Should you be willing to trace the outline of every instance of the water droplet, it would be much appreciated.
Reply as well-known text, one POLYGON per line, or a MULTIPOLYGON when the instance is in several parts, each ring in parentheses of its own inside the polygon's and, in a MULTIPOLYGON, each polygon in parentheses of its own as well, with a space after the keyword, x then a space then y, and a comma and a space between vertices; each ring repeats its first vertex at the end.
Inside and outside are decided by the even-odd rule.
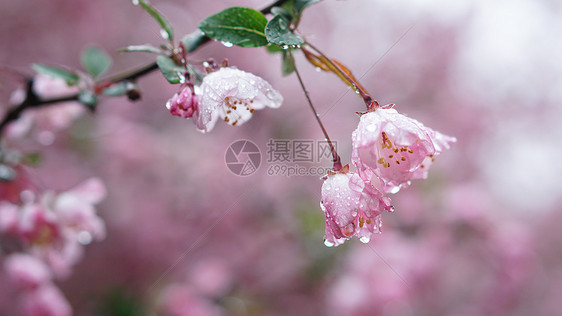
POLYGON ((220 42, 226 47, 232 47, 233 45, 233 43, 224 41, 220 42))
POLYGON ((285 50, 289 49, 289 46, 288 45, 284 45, 283 44, 282 49, 285 50))
POLYGON ((169 35, 166 30, 162 29, 160 30, 160 34, 162 38, 167 40, 168 38, 169 40, 169 35))
POLYGON ((139 0, 132 0, 132 4, 136 6, 139 5, 139 0))
POLYGON ((316 67, 315 69, 318 73, 319 72, 322 70, 320 67, 316 67))
POLYGON ((366 236, 362 236, 361 238, 360 236, 360 241, 363 243, 368 243, 370 241, 370 237, 366 236))
POLYGON ((398 186, 394 186, 396 187, 391 188, 390 193, 395 194, 399 192, 400 191, 400 187, 398 186))
POLYGON ((184 84, 186 81, 185 75, 183 73, 179 72, 176 74, 178 75, 180 84, 184 84))
POLYGON ((352 214, 353 217, 356 217, 358 213, 355 211, 353 211, 352 214))
POLYGON ((391 206, 389 210, 389 212, 394 212, 395 210, 394 206, 391 206))
POLYGON ((325 246, 329 247, 333 247, 335 245, 334 243, 329 241, 326 239, 324 239, 324 242, 325 246))
POLYGON ((276 95, 272 90, 268 89, 267 91, 266 89, 265 95, 268 99, 273 100, 275 99, 276 95))
POLYGON ((77 239, 79 243, 83 245, 87 245, 91 243, 93 239, 92 235, 87 231, 80 231, 77 236, 77 239))

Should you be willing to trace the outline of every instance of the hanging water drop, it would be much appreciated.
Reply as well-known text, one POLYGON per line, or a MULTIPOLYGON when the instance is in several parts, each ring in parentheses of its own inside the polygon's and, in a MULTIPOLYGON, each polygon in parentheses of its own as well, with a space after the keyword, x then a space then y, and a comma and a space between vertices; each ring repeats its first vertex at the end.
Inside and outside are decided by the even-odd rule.
POLYGON ((132 0, 132 4, 136 6, 139 5, 139 0, 132 0))
POLYGON ((265 95, 268 99, 273 100, 275 99, 276 95, 273 90, 268 89, 267 91, 266 89, 265 95))
POLYGON ((180 84, 184 84, 186 81, 186 79, 183 73, 179 72, 177 73, 179 80, 180 84))
POLYGON ((325 246, 329 247, 333 247, 335 244, 331 242, 326 239, 324 239, 324 242, 325 246))
POLYGON ((289 49, 289 46, 288 45, 284 45, 283 44, 282 49, 285 50, 289 49))
POLYGON ((361 238, 360 236, 360 241, 363 243, 368 243, 370 241, 370 237, 366 236, 362 236, 361 238))
POLYGON ((169 38, 169 35, 167 31, 163 29, 161 29, 160 32, 161 37, 166 40, 170 39, 169 38))
POLYGON ((320 67, 316 67, 315 69, 318 73, 319 72, 322 70, 320 67))
POLYGON ((226 47, 232 47, 233 45, 233 43, 224 41, 220 42, 226 47))

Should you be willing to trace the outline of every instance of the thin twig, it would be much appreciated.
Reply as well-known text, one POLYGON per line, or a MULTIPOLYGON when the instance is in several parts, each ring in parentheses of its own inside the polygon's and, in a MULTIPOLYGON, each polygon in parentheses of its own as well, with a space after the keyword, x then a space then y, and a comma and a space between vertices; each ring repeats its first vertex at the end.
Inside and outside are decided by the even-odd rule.
POLYGON ((330 147, 333 158, 333 167, 334 171, 338 171, 338 170, 342 169, 341 159, 334 147, 332 142, 312 102, 299 72, 296 66, 294 59, 292 55, 290 55, 291 61, 299 82, 307 100, 316 120, 320 127, 330 147))

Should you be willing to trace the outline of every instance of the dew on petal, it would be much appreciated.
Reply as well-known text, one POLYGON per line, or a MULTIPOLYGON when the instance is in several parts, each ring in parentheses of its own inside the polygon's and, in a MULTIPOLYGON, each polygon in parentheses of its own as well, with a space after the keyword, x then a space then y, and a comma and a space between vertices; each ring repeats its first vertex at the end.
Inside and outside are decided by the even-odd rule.
POLYGON ((169 39, 169 35, 167 31, 163 29, 161 29, 160 32, 160 34, 162 38, 167 40, 169 39))
POLYGON ((335 244, 334 243, 329 241, 330 240, 324 239, 324 245, 328 247, 333 247, 335 244))
POLYGON ((363 236, 358 239, 363 243, 368 243, 370 241, 370 237, 366 236, 363 236))

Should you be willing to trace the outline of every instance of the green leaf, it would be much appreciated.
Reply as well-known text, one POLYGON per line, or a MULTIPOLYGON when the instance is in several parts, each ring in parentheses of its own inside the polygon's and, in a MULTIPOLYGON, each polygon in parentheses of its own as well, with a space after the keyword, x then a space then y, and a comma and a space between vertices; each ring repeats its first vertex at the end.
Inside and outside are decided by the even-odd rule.
POLYGON ((278 45, 272 44, 271 43, 267 45, 266 48, 268 52, 273 54, 278 53, 282 53, 284 50, 280 47, 278 45))
POLYGON ((157 47, 155 47, 149 44, 146 44, 142 45, 131 45, 119 50, 119 52, 145 52, 158 54, 162 54, 165 52, 164 51, 157 47))
POLYGON ((38 73, 53 77, 62 79, 66 81, 67 85, 72 86, 76 85, 79 81, 80 77, 76 73, 62 68, 44 65, 42 64, 32 64, 32 68, 38 73))
POLYGON ((153 7, 147 2, 142 0, 138 2, 160 25, 162 27, 163 33, 162 35, 173 45, 173 29, 171 25, 165 17, 157 10, 153 7))
POLYGON ((97 97, 92 91, 84 90, 79 93, 78 97, 78 101, 92 109, 94 109, 98 102, 98 98, 97 97))
POLYGON ((299 36, 293 33, 292 32, 288 25, 289 21, 282 16, 278 15, 270 20, 265 29, 265 33, 268 41, 275 44, 282 46, 294 46, 303 44, 304 40, 299 36))
POLYGON ((305 8, 311 5, 319 2, 323 0, 295 0, 294 3, 294 7, 297 13, 298 14, 300 15, 305 8))
POLYGON ((287 50, 285 50, 284 52, 283 50, 282 68, 282 72, 283 76, 286 76, 290 74, 295 71, 294 64, 294 60, 291 52, 287 50))
POLYGON ((292 20, 293 19, 293 15, 292 11, 282 7, 273 7, 271 10, 271 12, 274 16, 279 15, 281 15, 288 20, 292 20))
POLYGON ((181 83, 181 75, 185 72, 185 68, 176 64, 170 57, 164 56, 158 56, 156 60, 157 64, 163 75, 167 80, 170 84, 176 84, 181 83))
POLYGON ((108 70, 112 62, 110 56, 106 53, 97 48, 92 46, 87 49, 84 52, 81 57, 82 64, 85 69, 95 78, 96 78, 103 73, 108 70))
POLYGON ((184 45, 187 51, 187 52, 191 52, 195 50, 202 44, 207 40, 205 34, 200 31, 201 30, 197 30, 193 32, 184 36, 181 40, 181 41, 184 45))
POLYGON ((253 9, 240 7, 232 7, 209 17, 200 23, 199 28, 207 36, 216 40, 230 43, 244 47, 254 47, 263 46, 268 43, 264 31, 267 24, 267 20, 263 14, 253 9))

